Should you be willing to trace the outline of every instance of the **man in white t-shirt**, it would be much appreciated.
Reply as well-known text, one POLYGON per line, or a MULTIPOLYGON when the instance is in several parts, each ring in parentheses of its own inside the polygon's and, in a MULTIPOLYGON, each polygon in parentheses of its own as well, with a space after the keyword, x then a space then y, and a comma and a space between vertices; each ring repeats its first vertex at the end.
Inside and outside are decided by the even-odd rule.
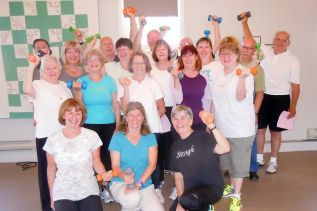
MULTIPOLYGON (((273 50, 270 46, 261 45, 261 49, 264 55, 264 59, 260 62, 265 74, 265 92, 263 101, 258 114, 258 122, 259 120, 257 135, 257 161, 261 167, 264 165, 263 155, 265 139, 265 134, 267 126, 269 126, 271 137, 271 157, 269 165, 266 171, 268 173, 273 173, 277 172, 277 159, 281 143, 281 131, 285 130, 285 129, 277 127, 277 122, 280 115, 283 111, 289 111, 288 118, 293 118, 296 114, 296 108, 300 90, 300 68, 298 59, 287 50, 290 44, 290 36, 288 32, 284 31, 277 31, 273 40, 273 50)), ((244 37, 252 37, 247 21, 243 25, 244 37)))

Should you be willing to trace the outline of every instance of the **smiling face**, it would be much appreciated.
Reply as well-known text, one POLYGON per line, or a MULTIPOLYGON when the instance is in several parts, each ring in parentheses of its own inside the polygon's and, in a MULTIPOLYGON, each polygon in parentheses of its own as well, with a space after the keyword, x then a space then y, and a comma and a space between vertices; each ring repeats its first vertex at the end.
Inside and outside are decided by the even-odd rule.
POLYGON ((274 52, 276 54, 280 54, 286 52, 288 47, 290 44, 289 38, 289 34, 287 32, 281 31, 276 34, 274 40, 273 38, 274 52))
POLYGON ((192 130, 191 127, 193 123, 193 119, 184 111, 177 111, 172 117, 172 122, 173 126, 178 134, 181 136, 187 134, 192 130))
POLYGON ((65 50, 65 52, 66 60, 68 64, 74 65, 78 65, 80 62, 80 50, 73 47, 70 47, 65 50))
POLYGON ((210 45, 207 41, 201 41, 203 42, 199 42, 196 48, 197 48, 198 53, 200 57, 203 61, 206 60, 211 59, 212 57, 212 49, 210 45))
POLYGON ((168 47, 162 44, 158 46, 155 53, 157 58, 159 61, 168 60, 168 47))
POLYGON ((111 38, 109 37, 105 37, 101 39, 100 44, 100 48, 103 53, 105 53, 106 56, 110 56, 110 57, 115 55, 115 51, 113 42, 111 38))
POLYGON ((146 63, 141 55, 135 55, 132 60, 131 66, 132 68, 133 73, 136 75, 145 75, 146 71, 146 63))
POLYGON ((73 107, 72 107, 65 111, 65 112, 63 116, 64 122, 65 120, 65 127, 67 127, 73 129, 79 128, 81 126, 82 118, 83 120, 83 115, 80 109, 73 107))
POLYGON ((159 31, 155 30, 150 31, 147 35, 147 41, 148 45, 152 51, 152 48, 153 50, 155 44, 157 40, 159 40, 161 35, 159 31))
POLYGON ((252 60, 252 58, 256 50, 256 46, 255 41, 251 38, 244 38, 241 48, 241 50, 240 57, 242 61, 248 61, 252 60))
POLYGON ((126 116, 126 120, 128 127, 128 129, 136 129, 140 130, 143 122, 144 121, 144 117, 141 111, 137 109, 134 109, 129 111, 126 116))
POLYGON ((188 52, 184 54, 181 58, 184 65, 184 69, 195 69, 197 59, 197 55, 189 51, 188 52))
POLYGON ((103 66, 101 61, 101 57, 100 59, 99 55, 93 54, 89 56, 86 60, 86 67, 87 67, 86 69, 88 73, 88 74, 95 73, 100 73, 102 70, 102 66, 103 66))
POLYGON ((132 49, 128 48, 130 47, 124 46, 123 45, 119 47, 115 50, 117 50, 117 54, 119 58, 120 61, 129 61, 131 57, 132 53, 132 49))
POLYGON ((56 60, 55 60, 48 56, 45 56, 44 59, 44 70, 42 74, 42 78, 47 81, 51 83, 57 83, 61 72, 60 69, 59 65, 56 60))

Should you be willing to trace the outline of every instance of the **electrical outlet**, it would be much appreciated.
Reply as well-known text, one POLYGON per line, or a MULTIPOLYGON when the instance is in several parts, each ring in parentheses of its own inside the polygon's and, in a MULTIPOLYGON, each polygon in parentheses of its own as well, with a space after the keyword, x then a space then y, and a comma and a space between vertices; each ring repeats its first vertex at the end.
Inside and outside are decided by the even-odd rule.
POLYGON ((317 139, 317 128, 308 128, 307 131, 307 139, 317 139))

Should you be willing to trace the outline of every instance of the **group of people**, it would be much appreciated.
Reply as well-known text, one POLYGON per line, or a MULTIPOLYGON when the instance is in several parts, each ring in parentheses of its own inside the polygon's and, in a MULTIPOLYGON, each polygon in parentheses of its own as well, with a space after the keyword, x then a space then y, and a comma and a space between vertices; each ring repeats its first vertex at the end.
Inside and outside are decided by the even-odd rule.
POLYGON ((192 39, 186 37, 181 40, 179 49, 180 55, 175 59, 170 46, 164 39, 164 33, 154 30, 150 31, 147 36, 150 51, 142 51, 140 43, 144 26, 142 16, 138 29, 134 15, 128 13, 131 29, 130 38, 119 38, 115 44, 109 36, 101 39, 99 48, 94 48, 95 40, 90 43, 83 43, 83 35, 79 30, 74 33, 77 40, 66 42, 62 48, 60 60, 51 54, 49 43, 41 38, 33 41, 34 52, 41 51, 46 54, 30 62, 30 67, 24 82, 24 91, 34 105, 34 124, 36 128, 36 139, 39 173, 39 182, 42 210, 102 210, 99 194, 104 191, 109 191, 114 200, 122 205, 122 210, 163 210, 164 198, 161 193, 161 188, 164 183, 164 169, 173 172, 175 184, 176 198, 170 210, 214 210, 214 204, 223 197, 231 197, 230 211, 238 211, 242 207, 241 192, 244 177, 258 180, 258 167, 264 165, 263 153, 266 129, 268 125, 271 135, 272 155, 267 169, 267 173, 275 173, 278 167, 277 159, 281 141, 281 133, 284 129, 277 127, 277 121, 282 111, 289 111, 289 118, 295 117, 300 87, 300 70, 298 60, 287 49, 290 43, 290 35, 284 31, 277 32, 273 40, 273 48, 261 44, 263 60, 256 59, 256 44, 248 25, 248 18, 243 12, 241 21, 244 37, 241 43, 234 37, 220 38, 219 22, 211 21, 214 33, 214 43, 207 37, 200 38, 194 46, 192 39), (230 177, 230 184, 224 185, 222 170, 228 170, 230 177), (97 184, 96 173, 102 178, 101 186, 97 184), (214 60, 218 54, 219 61, 214 60))

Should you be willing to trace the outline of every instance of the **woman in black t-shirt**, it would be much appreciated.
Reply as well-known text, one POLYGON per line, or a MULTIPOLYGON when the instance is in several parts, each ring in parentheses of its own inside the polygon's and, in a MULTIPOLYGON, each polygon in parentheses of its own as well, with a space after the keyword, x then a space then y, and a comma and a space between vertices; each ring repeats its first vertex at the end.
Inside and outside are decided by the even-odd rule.
MULTIPOLYGON (((219 165, 218 154, 222 154, 227 152, 231 149, 227 140, 214 125, 213 121, 210 121, 205 118, 202 118, 204 122, 210 130, 210 133, 200 130, 195 131, 191 128, 193 121, 193 114, 190 108, 183 105, 178 105, 172 111, 172 122, 175 129, 179 136, 173 143, 171 150, 171 168, 174 172, 174 178, 178 197, 174 202, 170 209, 171 211, 192 210, 197 210, 201 211, 208 210, 214 206, 211 206, 221 199, 223 191, 224 185, 223 179, 219 165)), ((209 118, 214 119, 211 115, 209 118)))

